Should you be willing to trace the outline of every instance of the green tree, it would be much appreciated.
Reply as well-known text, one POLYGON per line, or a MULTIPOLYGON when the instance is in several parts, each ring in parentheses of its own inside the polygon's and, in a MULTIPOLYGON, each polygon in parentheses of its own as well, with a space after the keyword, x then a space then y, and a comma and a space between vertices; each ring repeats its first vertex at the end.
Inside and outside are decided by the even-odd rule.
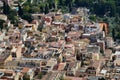
POLYGON ((8 15, 8 19, 12 21, 10 22, 14 24, 18 22, 18 18, 17 13, 15 10, 10 10, 10 13, 8 15))
POLYGON ((105 80, 105 78, 100 78, 97 80, 105 80))
POLYGON ((18 15, 22 17, 23 13, 23 11, 20 4, 18 4, 18 15))
POLYGON ((43 73, 39 73, 38 76, 39 79, 42 79, 43 75, 43 73))
POLYGON ((115 33, 115 29, 113 27, 112 32, 112 36, 114 40, 116 40, 115 33))
POLYGON ((95 21, 96 21, 96 16, 94 15, 90 15, 89 18, 90 20, 95 21))
POLYGON ((120 39, 120 32, 118 31, 117 30, 115 39, 120 39))
POLYGON ((45 12, 45 4, 41 3, 40 8, 40 12, 43 12, 41 13, 45 12))
POLYGON ((54 8, 53 7, 54 2, 55 4, 54 0, 47 0, 47 2, 49 6, 50 9, 54 8))
POLYGON ((116 6, 114 1, 113 1, 109 3, 110 5, 110 16, 115 16, 116 14, 116 6))
POLYGON ((116 24, 120 24, 120 18, 119 14, 116 14, 115 18, 115 22, 116 24))
POLYGON ((48 4, 46 4, 45 9, 45 14, 49 13, 49 9, 48 4))
POLYGON ((23 14, 22 18, 28 21, 29 22, 31 22, 33 19, 32 15, 29 13, 25 13, 27 14, 23 14))
POLYGON ((30 8, 29 12, 31 13, 35 13, 40 12, 40 11, 39 7, 34 6, 30 8))
POLYGON ((59 4, 62 5, 64 4, 64 0, 59 0, 59 4))
POLYGON ((5 21, 4 20, 0 20, 0 27, 1 31, 3 28, 3 24, 5 21))
POLYGON ((23 77, 23 80, 30 80, 30 76, 29 75, 28 76, 26 72, 23 77))
POLYGON ((10 13, 10 8, 8 4, 4 1, 3 2, 3 13, 7 15, 10 13))
POLYGON ((29 12, 30 8, 30 6, 29 5, 25 5, 24 7, 23 5, 23 12, 25 13, 29 12))

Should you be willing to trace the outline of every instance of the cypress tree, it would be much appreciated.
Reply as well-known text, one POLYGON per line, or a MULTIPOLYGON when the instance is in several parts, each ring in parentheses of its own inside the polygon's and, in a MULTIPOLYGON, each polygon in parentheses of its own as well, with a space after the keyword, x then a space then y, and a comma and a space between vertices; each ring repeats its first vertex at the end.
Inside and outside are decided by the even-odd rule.
POLYGON ((23 11, 20 4, 18 4, 18 15, 22 17, 23 13, 23 11))
POLYGON ((47 4, 46 3, 45 10, 45 14, 49 13, 49 8, 47 4))
POLYGON ((10 13, 10 8, 8 4, 4 1, 3 2, 3 13, 7 15, 10 13))
POLYGON ((113 27, 112 32, 112 36, 114 40, 116 39, 115 36, 115 29, 113 27))

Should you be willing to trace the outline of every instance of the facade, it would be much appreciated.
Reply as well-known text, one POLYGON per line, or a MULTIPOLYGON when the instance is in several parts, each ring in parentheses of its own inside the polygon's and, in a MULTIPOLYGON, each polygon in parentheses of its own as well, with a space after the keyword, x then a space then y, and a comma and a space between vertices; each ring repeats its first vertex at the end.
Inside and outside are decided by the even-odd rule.
POLYGON ((106 47, 111 48, 113 47, 114 42, 112 37, 106 37, 106 47))

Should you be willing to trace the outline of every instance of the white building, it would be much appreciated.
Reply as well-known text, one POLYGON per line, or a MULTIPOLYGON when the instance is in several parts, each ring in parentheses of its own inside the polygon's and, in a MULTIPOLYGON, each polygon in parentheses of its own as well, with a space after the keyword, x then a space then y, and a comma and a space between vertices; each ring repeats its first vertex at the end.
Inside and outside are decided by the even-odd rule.
POLYGON ((106 37, 106 47, 109 48, 113 47, 114 42, 112 37, 106 37))
POLYGON ((86 23, 85 29, 84 27, 85 33, 92 34, 98 33, 100 29, 100 27, 98 23, 88 23, 87 25, 86 23))

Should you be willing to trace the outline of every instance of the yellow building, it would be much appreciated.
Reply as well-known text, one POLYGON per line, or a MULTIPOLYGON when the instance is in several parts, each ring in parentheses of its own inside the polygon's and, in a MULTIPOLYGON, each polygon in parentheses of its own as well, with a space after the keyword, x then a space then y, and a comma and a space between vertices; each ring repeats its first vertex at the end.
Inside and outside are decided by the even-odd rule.
POLYGON ((1 53, 0 56, 0 68, 4 68, 4 65, 7 63, 5 62, 12 61, 12 57, 10 53, 1 53))
POLYGON ((100 59, 99 56, 99 54, 97 53, 93 53, 92 55, 92 59, 95 61, 100 59))

